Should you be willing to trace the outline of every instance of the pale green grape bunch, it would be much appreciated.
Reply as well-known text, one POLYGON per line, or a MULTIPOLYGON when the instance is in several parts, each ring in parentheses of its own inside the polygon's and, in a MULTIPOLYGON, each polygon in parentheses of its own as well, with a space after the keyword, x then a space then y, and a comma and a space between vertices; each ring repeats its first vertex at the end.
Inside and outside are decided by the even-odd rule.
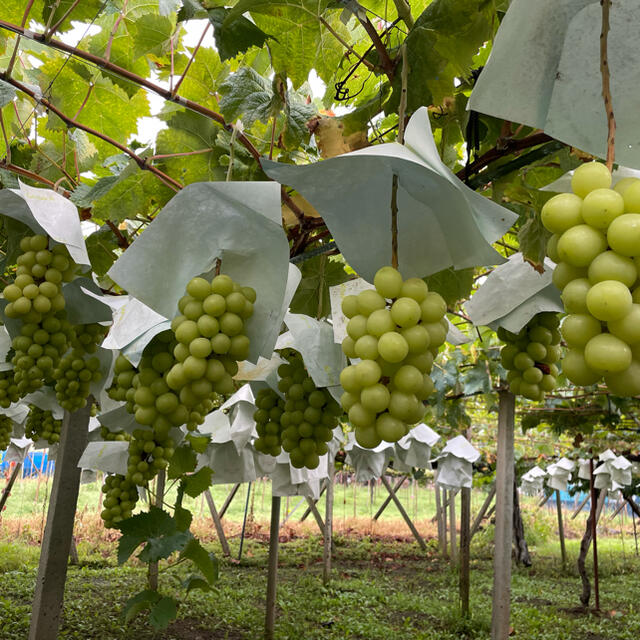
POLYGON ((126 408, 128 412, 132 414, 135 412, 134 405, 134 399, 135 389, 133 385, 133 379, 140 372, 120 353, 116 359, 114 367, 114 375, 112 384, 107 391, 108 396, 117 401, 126 402, 126 408))
POLYGON ((259 452, 273 456, 277 456, 281 453, 282 447, 281 433, 283 429, 280 420, 284 412, 284 408, 285 402, 274 390, 267 388, 259 391, 256 397, 256 410, 253 417, 256 422, 256 428, 258 436, 254 443, 254 447, 259 452))
POLYGON ((376 274, 374 280, 375 290, 367 290, 345 297, 342 304, 342 311, 348 319, 347 335, 342 344, 343 353, 351 360, 359 359, 359 363, 348 366, 342 371, 340 379, 344 392, 340 401, 353 426, 358 443, 365 448, 374 448, 382 441, 397 442, 425 415, 424 403, 434 390, 434 384, 429 374, 440 346, 445 342, 448 329, 446 317, 446 303, 438 293, 429 291, 427 284, 420 278, 403 279, 401 274, 393 267, 383 267, 376 274))
POLYGON ((298 468, 316 469, 319 463, 319 458, 329 450, 327 444, 333 437, 332 430, 338 425, 338 418, 344 413, 327 389, 317 387, 305 367, 301 354, 293 349, 288 349, 282 352, 287 363, 281 364, 278 369, 279 380, 278 387, 285 399, 283 410, 280 416, 282 447, 289 454, 292 466, 298 468))
POLYGON ((542 207, 541 218, 544 226, 553 233, 547 245, 547 253, 556 264, 552 280, 560 291, 567 316, 563 320, 561 332, 568 349, 562 360, 562 371, 569 380, 578 386, 589 386, 604 380, 610 392, 622 396, 640 395, 640 283, 638 279, 640 262, 640 178, 623 178, 611 189, 612 177, 605 165, 593 161, 577 168, 572 179, 573 193, 564 193, 553 197, 542 207))
POLYGON ((51 445, 58 443, 60 439, 60 434, 63 420, 55 419, 51 411, 43 410, 34 405, 29 405, 29 412, 25 424, 25 436, 35 441, 42 439, 46 440, 51 445))
POLYGON ((497 332, 498 338, 506 344, 501 351, 501 363, 508 372, 507 378, 511 392, 531 400, 538 401, 543 400, 545 392, 550 392, 556 388, 559 371, 556 363, 560 360, 561 355, 559 321, 557 314, 550 312, 536 314, 517 334, 500 327, 497 332))
POLYGON ((53 371, 53 377, 55 385, 56 398, 61 406, 69 412, 73 412, 85 406, 90 392, 90 386, 92 382, 97 382, 101 379, 100 362, 97 357, 86 358, 84 352, 74 349, 61 358, 57 366, 53 371))
POLYGON ((131 435, 122 430, 118 431, 112 431, 108 428, 102 425, 100 433, 103 441, 130 441, 131 435))
POLYGON ((32 312, 43 314, 60 311, 65 308, 65 301, 61 289, 62 283, 73 279, 77 267, 71 258, 65 245, 58 244, 49 248, 50 242, 46 235, 25 236, 20 243, 21 254, 17 258, 16 278, 13 283, 4 287, 3 296, 8 302, 4 312, 8 318, 21 318, 32 312))
POLYGON ((10 443, 11 437, 13 430, 13 422, 8 416, 4 415, 0 415, 0 451, 6 450, 10 443))
POLYGON ((91 324, 77 325, 73 327, 73 336, 70 342, 70 346, 75 350, 90 354, 95 353, 107 334, 109 327, 96 323, 89 323, 91 324))
POLYGON ((28 318, 33 312, 23 317, 19 335, 13 339, 12 344, 14 355, 11 361, 14 367, 14 381, 21 397, 40 388, 43 384, 52 382, 54 378, 54 370, 60 363, 61 358, 68 349, 69 343, 73 336, 73 330, 66 318, 65 311, 54 313, 49 313, 39 319, 35 318, 28 318))
POLYGON ((175 441, 168 434, 168 430, 162 429, 146 429, 138 428, 133 431, 133 436, 129 442, 128 455, 128 464, 126 478, 134 484, 140 486, 146 486, 157 474, 160 470, 166 468, 174 454, 175 448, 175 441))
POLYGON ((5 408, 9 408, 12 403, 18 402, 21 396, 18 386, 15 380, 15 373, 12 369, 4 371, 0 371, 0 407, 5 408))
POLYGON ((112 528, 121 521, 131 517, 134 509, 138 500, 138 494, 137 487, 129 480, 121 475, 112 475, 106 477, 101 491, 105 494, 101 516, 106 528, 112 528))
POLYGON ((252 288, 239 286, 228 275, 216 275, 211 282, 201 277, 194 278, 187 284, 186 295, 181 298, 178 305, 180 314, 173 319, 172 327, 177 343, 173 352, 176 360, 167 376, 167 383, 170 389, 179 395, 182 403, 190 409, 192 415, 187 422, 187 427, 192 430, 202 423, 207 412, 206 406, 216 394, 229 395, 235 391, 233 377, 238 371, 238 361, 245 360, 249 353, 249 339, 245 331, 245 323, 252 316, 256 293, 252 288))

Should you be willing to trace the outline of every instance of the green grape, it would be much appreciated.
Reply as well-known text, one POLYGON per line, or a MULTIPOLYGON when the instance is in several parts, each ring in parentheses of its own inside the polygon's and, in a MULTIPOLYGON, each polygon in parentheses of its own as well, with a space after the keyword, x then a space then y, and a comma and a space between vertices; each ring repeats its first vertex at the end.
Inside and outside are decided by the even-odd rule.
POLYGON ((108 327, 95 323, 89 323, 91 324, 79 325, 74 326, 74 334, 70 342, 70 346, 77 351, 83 351, 89 354, 95 353, 106 335, 108 331, 108 327))
POLYGON ((272 389, 261 390, 256 397, 257 410, 254 414, 258 436, 254 446, 259 451, 276 457, 283 448, 290 456, 291 463, 294 467, 314 469, 318 466, 320 457, 328 451, 327 443, 332 439, 332 430, 337 426, 342 410, 326 389, 317 388, 305 367, 301 354, 292 349, 285 349, 282 355, 287 361, 278 368, 279 381, 277 386, 284 395, 284 400, 272 389))
POLYGON ((375 291, 364 291, 357 296, 347 296, 343 302, 343 310, 350 319, 347 328, 348 337, 343 342, 343 351, 348 358, 360 358, 360 362, 346 367, 341 373, 340 382, 344 390, 340 403, 355 428, 356 439, 362 447, 375 447, 382 441, 395 442, 407 434, 411 427, 424 418, 425 404, 435 388, 429 375, 434 359, 447 334, 446 303, 439 294, 429 291, 426 283, 420 278, 403 279, 400 273, 392 267, 383 267, 375 274, 374 281, 375 291), (369 306, 357 303, 363 299, 373 301, 369 306))
POLYGON ((561 337, 558 330, 559 320, 555 313, 544 312, 535 315, 517 335, 502 328, 498 329, 497 335, 505 344, 501 352, 501 363, 508 372, 507 378, 512 393, 522 395, 528 399, 536 401, 544 399, 544 393, 555 389, 557 372, 555 364, 560 358, 559 344, 561 337))
POLYGON ((0 407, 7 408, 13 403, 18 402, 21 396, 18 386, 15 380, 15 372, 12 370, 0 371, 0 407))
POLYGON ((11 437, 13 430, 13 422, 8 416, 4 415, 0 415, 0 451, 6 450, 10 443, 11 437))
POLYGON ((100 434, 103 441, 130 441, 131 435, 123 431, 112 431, 105 426, 101 426, 100 434))
POLYGON ((34 405, 29 405, 29 412, 25 424, 25 436, 35 441, 42 439, 46 440, 51 445, 58 443, 60 439, 62 420, 54 419, 51 411, 43 410, 34 405))
POLYGON ((120 475, 112 475, 106 477, 101 491, 105 494, 102 508, 101 517, 106 528, 112 528, 121 521, 131 517, 136 504, 138 500, 138 491, 136 486, 128 479, 124 476, 120 475))

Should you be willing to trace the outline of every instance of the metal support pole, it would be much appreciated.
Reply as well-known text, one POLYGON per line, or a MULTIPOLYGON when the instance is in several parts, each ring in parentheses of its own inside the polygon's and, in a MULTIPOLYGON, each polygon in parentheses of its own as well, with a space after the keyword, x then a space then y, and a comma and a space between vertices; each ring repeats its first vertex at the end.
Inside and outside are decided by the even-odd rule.
POLYGON ((558 525, 560 543, 561 551, 561 556, 563 569, 567 568, 566 567, 567 559, 566 550, 564 529, 563 520, 562 505, 560 497, 560 493, 557 489, 555 492, 556 498, 558 525))

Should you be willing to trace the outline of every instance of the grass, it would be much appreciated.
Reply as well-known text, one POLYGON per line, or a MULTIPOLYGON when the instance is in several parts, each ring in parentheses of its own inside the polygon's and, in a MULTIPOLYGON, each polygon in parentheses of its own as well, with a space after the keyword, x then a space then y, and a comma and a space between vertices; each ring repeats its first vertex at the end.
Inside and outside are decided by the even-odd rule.
MULTIPOLYGON (((403 502, 410 507, 412 499, 422 505, 417 527, 429 539, 427 553, 421 553, 394 508, 390 506, 385 520, 372 527, 369 518, 371 508, 369 487, 356 488, 355 518, 352 486, 346 489, 347 500, 336 504, 336 549, 332 582, 325 588, 321 580, 322 543, 313 522, 297 523, 302 505, 281 530, 277 640, 441 640, 489 638, 492 571, 491 526, 473 538, 471 617, 463 620, 458 610, 458 572, 437 555, 430 517, 428 489, 402 494, 403 502)), ((255 640, 263 636, 268 536, 266 518, 270 487, 259 484, 253 498, 254 513, 241 563, 222 558, 219 584, 215 593, 183 596, 178 620, 165 632, 154 632, 142 618, 125 625, 119 613, 128 597, 146 586, 146 569, 135 560, 122 567, 115 566, 115 535, 103 531, 96 516, 97 490, 89 485, 83 487, 87 508, 79 513, 76 528, 81 566, 69 568, 60 638, 112 640, 255 640)), ((627 517, 624 538, 620 537, 620 520, 602 522, 599 541, 602 612, 598 615, 579 609, 580 581, 575 566, 584 519, 567 520, 567 568, 561 566, 555 523, 555 508, 538 510, 526 499, 523 516, 534 564, 530 569, 513 568, 512 621, 515 637, 545 640, 636 640, 640 635, 640 563, 627 517)), ((40 497, 31 511, 5 518, 0 527, 0 639, 23 640, 27 635, 39 550, 37 544, 42 508, 40 497)), ((246 494, 239 493, 225 522, 233 552, 237 554, 239 525, 246 494)), ((161 573, 161 590, 178 595, 182 566, 161 573)), ((196 532, 220 555, 206 511, 196 519, 196 532)), ((32 498, 33 485, 26 485, 24 505, 32 498)), ((224 487, 213 493, 218 505, 222 504, 224 487)), ((20 486, 8 504, 19 502, 20 486)), ((483 497, 480 492, 474 498, 475 509, 483 497)), ((384 494, 378 491, 373 504, 378 504, 384 494)), ((290 499, 290 511, 298 500, 290 499)))

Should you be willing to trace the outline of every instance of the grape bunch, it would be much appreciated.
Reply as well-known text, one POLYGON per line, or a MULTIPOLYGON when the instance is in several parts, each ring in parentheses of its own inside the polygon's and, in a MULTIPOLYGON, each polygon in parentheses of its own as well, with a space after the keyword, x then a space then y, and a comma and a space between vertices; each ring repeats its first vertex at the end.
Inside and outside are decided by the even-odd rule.
POLYGON ((238 372, 237 362, 247 358, 249 351, 249 339, 245 332, 245 321, 251 317, 256 296, 255 291, 249 287, 241 287, 226 275, 216 275, 211 282, 201 277, 194 278, 187 284, 186 293, 177 304, 180 314, 173 319, 172 327, 177 343, 173 352, 177 361, 171 368, 167 376, 167 383, 170 389, 179 394, 181 400, 189 409, 192 415, 187 422, 187 426, 191 431, 200 424, 209 410, 202 403, 210 400, 214 394, 227 395, 233 393, 235 389, 232 377, 238 372))
POLYGON ((342 344, 343 353, 351 360, 359 358, 360 362, 348 366, 341 372, 340 381, 344 390, 341 403, 355 429, 356 439, 362 447, 373 448, 382 441, 395 442, 407 434, 411 427, 423 418, 425 411, 424 402, 435 389, 429 374, 434 360, 447 335, 446 304, 438 293, 429 291, 426 283, 418 278, 403 279, 400 273, 392 267, 383 267, 376 274, 374 280, 375 290, 365 290, 356 295, 345 296, 342 305, 343 312, 348 319, 347 335, 342 344))
POLYGON ((20 334, 13 339, 12 344, 14 355, 11 361, 14 367, 14 380, 20 396, 33 392, 44 384, 53 380, 54 368, 58 366, 63 355, 68 349, 69 343, 73 335, 73 330, 66 318, 65 311, 43 315, 33 312, 22 318, 20 334), (27 317, 36 315, 41 317, 27 317))
POLYGON ((258 408, 254 415, 259 436, 255 446, 257 450, 274 456, 279 454, 282 447, 290 456, 291 464, 297 468, 316 469, 319 463, 319 458, 328 451, 327 443, 332 439, 332 430, 337 426, 339 417, 343 413, 341 408, 326 389, 318 388, 306 370, 300 353, 292 349, 287 349, 282 353, 287 362, 280 365, 278 369, 279 380, 278 388, 284 395, 284 403, 274 391, 268 390, 259 392, 256 404, 258 408))
POLYGON ((164 429, 160 430, 155 430, 137 428, 133 432, 133 437, 129 440, 128 457, 128 465, 126 478, 136 485, 144 486, 157 475, 158 471, 167 467, 175 449, 175 442, 164 429))
POLYGON ((65 303, 61 288, 63 282, 67 282, 74 278, 76 266, 69 254, 66 246, 61 244, 48 248, 50 243, 46 235, 25 236, 20 242, 21 253, 16 260, 17 265, 15 282, 4 287, 3 294, 8 303, 3 313, 9 318, 18 318, 26 316, 32 311, 38 314, 46 314, 64 309, 65 303))
POLYGON ((4 450, 9 446, 13 429, 13 422, 8 416, 0 414, 0 451, 4 450))
POLYGON ((89 324, 83 324, 74 326, 73 331, 73 335, 70 341, 71 348, 89 354, 95 353, 105 337, 109 328, 98 323, 91 323, 89 324))
POLYGON ((505 344, 501 351, 501 363, 508 371, 507 379, 512 393, 522 395, 529 400, 543 400, 545 392, 555 390, 557 383, 558 369, 556 365, 561 356, 559 320, 555 313, 545 312, 536 315, 516 334, 502 328, 498 329, 497 335, 505 344))
POLYGON ((114 525, 125 519, 131 517, 138 499, 138 493, 137 488, 132 482, 121 475, 112 475, 106 477, 105 481, 102 487, 102 491, 105 495, 101 517, 104 523, 107 528, 114 528, 114 525))
POLYGON ((53 377, 55 384, 56 399, 62 407, 70 412, 76 411, 86 405, 91 383, 99 381, 102 376, 100 370, 100 360, 96 357, 85 359, 83 352, 77 349, 73 349, 61 358, 57 366, 53 371, 53 377))
POLYGON ((138 373, 138 369, 133 366, 122 354, 118 354, 114 366, 114 375, 112 384, 107 391, 109 397, 117 401, 125 402, 127 411, 132 414, 134 413, 134 399, 135 389, 133 385, 133 379, 138 373))
POLYGON ((611 392, 621 396, 640 395, 640 287, 638 283, 638 267, 640 263, 640 179, 624 178, 611 190, 612 176, 605 165, 593 162, 581 165, 574 173, 572 180, 572 193, 562 193, 548 200, 541 212, 542 223, 553 234, 548 242, 547 253, 556 264, 552 280, 560 290, 566 314, 560 330, 568 349, 562 361, 563 374, 574 384, 584 386, 595 384, 603 378, 611 392))
POLYGON ((15 378, 15 371, 11 370, 0 371, 0 407, 7 408, 13 403, 17 402, 20 398, 20 393, 15 378))
POLYGON ((60 439, 62 420, 55 419, 51 411, 41 409, 34 405, 29 405, 29 412, 25 424, 25 436, 35 441, 42 439, 46 440, 50 446, 51 445, 58 443, 60 439))
POLYGON ((122 430, 118 431, 112 431, 108 428, 102 425, 100 433, 103 441, 130 441, 131 437, 129 434, 122 430))
POLYGON ((254 447, 259 452, 273 456, 277 456, 281 453, 282 447, 282 442, 281 433, 283 429, 280 420, 284 412, 285 402, 273 389, 266 388, 260 390, 256 397, 256 410, 253 417, 256 422, 256 428, 258 436, 254 443, 254 447))

